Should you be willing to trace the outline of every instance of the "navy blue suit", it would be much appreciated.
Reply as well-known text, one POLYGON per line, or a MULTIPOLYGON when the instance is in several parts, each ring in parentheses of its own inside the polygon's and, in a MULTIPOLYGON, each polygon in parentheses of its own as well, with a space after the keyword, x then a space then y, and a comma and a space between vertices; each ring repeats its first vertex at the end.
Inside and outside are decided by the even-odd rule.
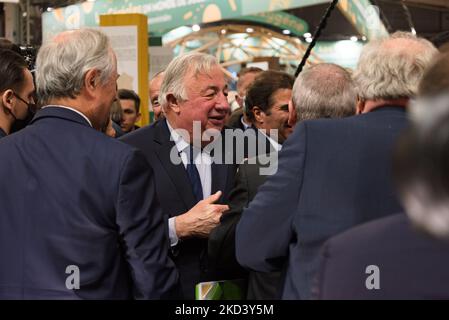
POLYGON ((0 178, 3 186, 0 195, 0 299, 92 299, 165 298, 171 293, 177 282, 177 273, 173 263, 167 256, 168 241, 163 215, 155 195, 154 176, 142 153, 93 129, 82 116, 70 110, 56 107, 47 107, 38 112, 30 125, 19 132, 0 140, 0 178), (74 272, 65 273, 68 266, 79 267, 80 289, 67 288, 66 281, 74 272))
POLYGON ((324 245, 318 285, 314 290, 313 297, 321 299, 449 299, 449 244, 446 239, 442 240, 434 239, 414 228, 405 213, 376 220, 351 229, 338 236, 333 237, 324 245), (377 275, 372 271, 366 272, 368 266, 378 266, 378 289, 367 289, 366 282, 370 285, 374 284, 374 280, 368 277, 377 275))
POLYGON ((316 274, 320 247, 330 237, 360 223, 402 211, 392 187, 390 161, 392 147, 399 133, 407 124, 405 109, 396 107, 382 107, 369 113, 342 119, 327 119, 306 121, 298 124, 293 134, 287 139, 279 156, 278 172, 268 178, 265 184, 261 186, 255 198, 243 213, 236 232, 236 255, 240 264, 256 271, 267 272, 285 270, 285 280, 282 295, 283 299, 306 299, 310 297, 311 281, 316 274))
MULTIPOLYGON (((185 168, 182 163, 173 164, 170 158, 171 148, 176 148, 175 143, 170 140, 170 132, 165 118, 147 127, 132 132, 119 139, 138 148, 144 153, 155 174, 156 188, 157 195, 167 219, 187 212, 197 203, 185 168)), ((192 238, 182 241, 171 250, 171 255, 179 271, 182 289, 184 298, 192 300, 195 296, 195 285, 202 281, 210 280, 211 274, 209 270, 207 258, 207 239, 192 238)), ((234 183, 235 166, 230 164, 218 164, 212 163, 212 194, 220 190, 224 193, 219 202, 223 204, 227 202, 228 195, 234 183)))

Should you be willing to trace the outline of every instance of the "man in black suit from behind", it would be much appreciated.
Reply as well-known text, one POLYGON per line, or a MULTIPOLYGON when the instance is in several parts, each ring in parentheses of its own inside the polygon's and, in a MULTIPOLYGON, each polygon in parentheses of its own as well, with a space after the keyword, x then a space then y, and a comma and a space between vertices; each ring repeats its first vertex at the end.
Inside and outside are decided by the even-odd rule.
POLYGON ((156 122, 150 126, 141 129, 124 136, 121 140, 142 150, 155 173, 157 195, 168 221, 168 229, 171 245, 171 255, 179 271, 184 299, 191 299, 195 298, 195 284, 208 280, 207 239, 211 230, 219 224, 222 213, 228 209, 227 198, 234 181, 235 165, 214 161, 214 155, 208 151, 210 140, 200 138, 204 133, 212 131, 219 134, 224 126, 224 120, 229 110, 227 98, 227 79, 217 60, 212 56, 200 53, 191 53, 175 58, 167 67, 159 96, 159 100, 166 118, 156 122))
POLYGON ((238 262, 244 267, 264 272, 285 270, 285 277, 282 292, 282 299, 309 299, 312 282, 318 268, 319 249, 328 238, 358 224, 398 212, 401 208, 392 187, 390 161, 392 146, 398 135, 407 125, 406 108, 410 98, 416 94, 417 85, 424 71, 437 51, 430 42, 407 33, 397 33, 388 38, 371 42, 364 47, 354 75, 359 97, 356 116, 339 119, 328 119, 310 120, 299 123, 279 154, 279 164, 277 173, 269 177, 247 209, 243 213, 236 230, 236 253, 238 262))
POLYGON ((447 241, 449 233, 449 149, 449 81, 449 54, 441 55, 424 76, 420 86, 420 98, 411 107, 413 127, 399 139, 394 158, 394 172, 396 183, 406 214, 402 213, 358 226, 332 238, 325 244, 321 254, 320 270, 317 285, 314 289, 314 297, 321 299, 449 299, 449 289, 447 285, 449 278, 449 245, 447 241))
POLYGON ((143 156, 138 150, 113 139, 101 132, 109 121, 110 106, 116 97, 117 61, 107 36, 97 30, 81 29, 60 34, 41 47, 37 59, 37 92, 43 107, 34 118, 31 124, 19 132, 0 140, 0 180, 2 184, 0 215, 0 299, 127 299, 131 298, 152 299, 168 298, 176 287, 178 275, 167 254, 168 242, 162 212, 155 194, 154 175, 143 156))
MULTIPOLYGON (((294 84, 287 81, 286 75, 276 72, 263 72, 248 90, 247 99, 249 109, 254 112, 253 119, 257 128, 261 122, 268 129, 278 129, 279 143, 273 152, 278 152, 298 121, 321 118, 337 118, 355 115, 356 92, 351 76, 345 69, 334 64, 322 63, 306 69, 300 74, 294 84), (293 86, 289 96, 285 96, 289 86, 293 86), (276 119, 285 119, 273 127, 276 119), (272 119, 266 119, 277 113, 280 114, 272 119)), ((273 162, 268 164, 257 159, 245 160, 238 168, 235 185, 230 195, 230 211, 223 215, 221 224, 211 232, 209 243, 209 255, 214 262, 216 270, 217 278, 226 279, 245 277, 247 273, 237 264, 235 256, 235 228, 240 218, 243 209, 247 207, 256 194, 258 189, 265 181, 268 175, 274 174, 277 167, 277 156, 272 156, 273 162)), ((267 273, 250 272, 248 284, 248 299, 262 300, 278 298, 278 293, 280 278, 280 272, 267 273)))

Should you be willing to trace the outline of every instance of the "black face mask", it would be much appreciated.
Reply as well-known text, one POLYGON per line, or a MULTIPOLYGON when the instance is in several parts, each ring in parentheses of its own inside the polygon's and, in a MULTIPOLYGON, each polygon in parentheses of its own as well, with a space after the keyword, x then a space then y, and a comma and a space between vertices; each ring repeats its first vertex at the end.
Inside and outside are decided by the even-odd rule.
POLYGON ((35 112, 29 105, 28 107, 28 111, 26 116, 24 119, 16 120, 13 124, 11 128, 11 133, 17 132, 18 131, 26 127, 32 120, 35 114, 35 112))
POLYGON ((11 134, 16 132, 26 127, 32 120, 37 110, 37 108, 35 104, 26 102, 26 101, 16 94, 14 94, 15 96, 27 105, 27 114, 25 118, 23 119, 17 119, 14 114, 12 114, 15 119, 10 132, 11 134))

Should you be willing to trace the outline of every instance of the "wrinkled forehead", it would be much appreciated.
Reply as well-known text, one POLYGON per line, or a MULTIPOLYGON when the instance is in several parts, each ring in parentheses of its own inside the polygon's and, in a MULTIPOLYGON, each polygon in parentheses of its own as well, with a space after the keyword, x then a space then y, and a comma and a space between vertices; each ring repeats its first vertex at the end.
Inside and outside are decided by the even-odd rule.
POLYGON ((185 84, 187 88, 192 87, 206 87, 211 85, 216 86, 220 88, 225 88, 229 82, 229 78, 218 64, 217 66, 213 66, 210 70, 204 71, 200 70, 200 71, 191 70, 193 69, 188 70, 184 78, 185 84))

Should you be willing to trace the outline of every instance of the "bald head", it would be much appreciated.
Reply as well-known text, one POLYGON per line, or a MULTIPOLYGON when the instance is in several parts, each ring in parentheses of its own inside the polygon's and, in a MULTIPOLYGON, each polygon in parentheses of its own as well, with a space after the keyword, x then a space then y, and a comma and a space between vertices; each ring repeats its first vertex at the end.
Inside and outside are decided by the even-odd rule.
POLYGON ((162 83, 165 75, 164 71, 158 73, 150 80, 149 85, 149 91, 150 101, 154 114, 154 119, 155 121, 163 117, 162 109, 160 104, 159 101, 159 95, 162 83))

